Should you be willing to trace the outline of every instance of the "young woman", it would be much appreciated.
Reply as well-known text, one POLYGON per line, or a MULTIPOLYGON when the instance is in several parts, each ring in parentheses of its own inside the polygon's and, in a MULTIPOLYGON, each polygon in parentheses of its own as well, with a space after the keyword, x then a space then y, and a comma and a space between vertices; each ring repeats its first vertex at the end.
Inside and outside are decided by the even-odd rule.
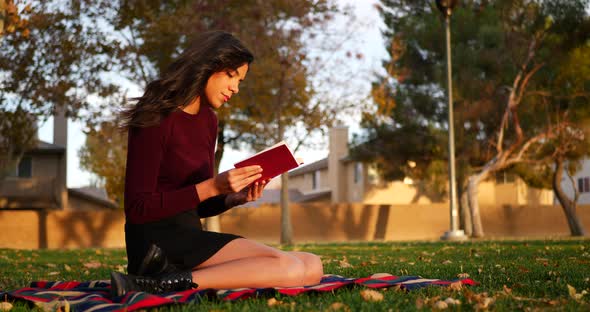
POLYGON ((324 273, 319 256, 303 252, 285 252, 235 235, 205 231, 201 228, 200 218, 217 215, 233 207, 260 198, 267 181, 256 183, 263 170, 257 165, 227 171, 214 176, 213 171, 217 129, 217 119, 215 111, 239 92, 239 83, 245 78, 254 56, 234 37, 227 32, 215 31, 199 35, 185 52, 161 74, 160 78, 148 84, 143 95, 135 99, 136 103, 122 114, 128 131, 128 150, 125 186, 126 242, 129 276, 115 271, 111 273, 112 295, 122 295, 129 291, 163 292, 191 288, 289 287, 316 284, 324 273))

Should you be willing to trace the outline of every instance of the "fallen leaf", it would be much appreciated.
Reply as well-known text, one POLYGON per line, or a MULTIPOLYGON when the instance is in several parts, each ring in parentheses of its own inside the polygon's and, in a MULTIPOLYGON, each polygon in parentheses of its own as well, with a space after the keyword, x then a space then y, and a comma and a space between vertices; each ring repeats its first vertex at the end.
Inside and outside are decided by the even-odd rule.
POLYGON ((51 263, 46 263, 46 266, 50 268, 54 268, 58 265, 51 263))
POLYGON ((442 301, 438 300, 440 301, 435 302, 433 306, 433 309, 438 310, 443 310, 448 308, 448 304, 446 302, 442 301))
POLYGON ((471 276, 467 273, 460 273, 456 276, 459 278, 468 278, 471 276))
POLYGON ((511 295, 512 289, 509 288, 505 285, 503 285, 503 292, 507 295, 511 295))
POLYGON ((495 301, 494 299, 489 297, 484 297, 480 302, 475 305, 477 311, 478 310, 488 309, 495 301))
POLYGON ((444 302, 448 304, 446 305, 460 305, 461 303, 461 301, 460 300, 449 297, 445 299, 444 302))
POLYGON ((278 300, 275 298, 271 298, 267 300, 267 305, 270 307, 278 305, 280 305, 284 302, 278 300))
POLYGON ((445 260, 443 261, 442 262, 443 265, 451 264, 453 262, 450 260, 445 260))
POLYGON ((459 281, 451 283, 446 287, 451 290, 458 291, 462 290, 463 286, 462 282, 459 281))
POLYGON ((583 296, 587 294, 588 292, 585 290, 584 289, 581 293, 577 293, 576 289, 572 286, 568 284, 567 285, 567 286, 570 297, 577 301, 581 300, 583 296))
POLYGON ((10 311, 13 307, 13 305, 11 303, 7 302, 1 302, 0 305, 0 311, 10 311))
POLYGON ((55 272, 50 272, 47 274, 51 276, 60 274, 60 272, 59 272, 53 271, 55 272))
POLYGON ((339 267, 342 268, 351 268, 353 267, 349 262, 348 263, 346 259, 342 260, 340 260, 339 263, 339 267))
POLYGON ((360 293, 361 297, 366 301, 379 302, 383 300, 384 298, 383 294, 379 292, 374 290, 366 289, 367 290, 362 290, 360 293))
POLYGON ((98 268, 102 266, 102 264, 98 262, 88 262, 90 263, 86 263, 85 262, 84 267, 89 268, 98 268))
POLYGON ((71 267, 69 265, 65 264, 64 263, 64 267, 66 271, 70 272, 71 271, 71 267))
POLYGON ((349 312, 351 311, 349 307, 349 306, 346 305, 340 302, 335 302, 330 305, 326 311, 344 311, 349 312))
POLYGON ((415 304, 417 309, 419 309, 419 310, 423 308, 425 304, 425 303, 424 299, 423 299, 419 297, 418 299, 417 297, 415 304))

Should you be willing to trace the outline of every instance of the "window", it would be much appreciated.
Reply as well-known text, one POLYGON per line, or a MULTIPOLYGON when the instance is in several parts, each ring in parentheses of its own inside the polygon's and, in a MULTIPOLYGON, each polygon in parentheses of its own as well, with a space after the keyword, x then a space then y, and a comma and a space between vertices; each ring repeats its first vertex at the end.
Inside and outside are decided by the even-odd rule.
POLYGON ((513 174, 502 171, 495 174, 496 182, 497 184, 501 184, 514 183, 516 179, 515 180, 515 175, 513 174))
POLYGON ((362 171, 363 167, 361 162, 356 162, 354 168, 354 182, 355 184, 361 182, 362 178, 362 171))
POLYGON ((312 179, 312 189, 314 189, 314 190, 319 188, 319 182, 320 174, 319 170, 317 170, 313 172, 312 179))
POLYGON ((17 169, 16 176, 19 177, 24 178, 28 178, 32 177, 32 161, 31 157, 22 157, 17 167, 17 169))
POLYGON ((584 177, 582 178, 578 178, 578 189, 579 193, 586 193, 590 192, 590 177, 584 177))

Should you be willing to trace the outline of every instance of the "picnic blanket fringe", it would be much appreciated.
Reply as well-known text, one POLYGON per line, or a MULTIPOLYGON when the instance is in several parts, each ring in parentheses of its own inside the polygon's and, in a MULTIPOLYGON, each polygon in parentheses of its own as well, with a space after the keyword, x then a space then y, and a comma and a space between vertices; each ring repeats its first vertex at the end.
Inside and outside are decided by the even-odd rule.
POLYGON ((411 290, 431 285, 445 286, 459 282, 463 285, 477 285, 478 283, 468 278, 452 280, 428 279, 417 276, 396 276, 386 273, 379 273, 363 278, 351 278, 335 275, 324 275, 319 284, 311 286, 283 288, 249 288, 218 290, 213 289, 195 290, 188 290, 157 295, 141 292, 131 292, 123 296, 110 298, 110 281, 92 281, 86 282, 64 281, 42 281, 32 282, 30 287, 4 292, 0 289, 0 298, 4 301, 26 301, 46 311, 52 311, 66 307, 72 310, 97 312, 125 310, 129 311, 179 303, 198 303, 204 297, 216 298, 228 301, 264 296, 272 296, 279 294, 293 296, 309 292, 331 292, 339 288, 359 285, 370 288, 379 288, 398 287, 404 290, 411 290))

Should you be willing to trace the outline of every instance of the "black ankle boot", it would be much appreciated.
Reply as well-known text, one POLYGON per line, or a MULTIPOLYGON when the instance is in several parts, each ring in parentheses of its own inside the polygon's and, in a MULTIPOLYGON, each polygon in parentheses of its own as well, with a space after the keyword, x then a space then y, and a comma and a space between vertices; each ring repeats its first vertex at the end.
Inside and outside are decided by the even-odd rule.
POLYGON ((156 245, 155 244, 151 244, 137 272, 137 275, 142 276, 154 276, 163 274, 168 273, 177 272, 178 270, 174 265, 169 262, 163 250, 156 245))
POLYGON ((192 281, 192 276, 191 271, 187 271, 171 273, 165 273, 157 277, 126 275, 122 273, 113 271, 111 274, 111 296, 121 296, 131 291, 141 291, 156 294, 164 293, 174 291, 181 291, 199 287, 198 285, 192 281))

